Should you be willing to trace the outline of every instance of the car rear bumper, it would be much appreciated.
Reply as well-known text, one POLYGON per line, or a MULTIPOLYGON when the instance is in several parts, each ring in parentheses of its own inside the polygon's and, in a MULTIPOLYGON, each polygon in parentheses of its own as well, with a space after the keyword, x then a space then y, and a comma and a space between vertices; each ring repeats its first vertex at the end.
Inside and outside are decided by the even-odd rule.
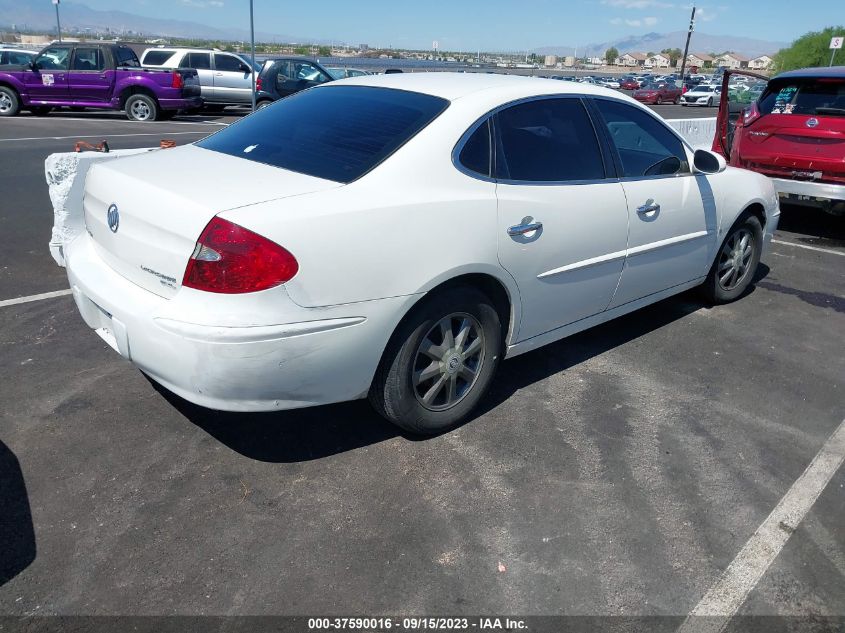
POLYGON ((828 200, 845 201, 845 185, 840 185, 828 183, 775 178, 771 179, 778 194, 783 195, 814 198, 828 200))
POLYGON ((172 109, 183 110, 187 110, 201 108, 204 102, 201 96, 197 96, 188 98, 166 99, 168 98, 159 99, 159 103, 162 109, 168 110, 172 109))
POLYGON ((168 300, 129 282, 104 263, 95 251, 90 237, 84 233, 66 247, 67 271, 72 293, 83 320, 109 345, 166 388, 197 405, 228 411, 263 411, 297 408, 365 397, 385 345, 397 323, 416 297, 399 297, 318 309, 303 308, 292 302, 283 286, 247 296, 217 295, 184 288, 168 300), (224 315, 225 324, 190 322, 197 315, 224 315))

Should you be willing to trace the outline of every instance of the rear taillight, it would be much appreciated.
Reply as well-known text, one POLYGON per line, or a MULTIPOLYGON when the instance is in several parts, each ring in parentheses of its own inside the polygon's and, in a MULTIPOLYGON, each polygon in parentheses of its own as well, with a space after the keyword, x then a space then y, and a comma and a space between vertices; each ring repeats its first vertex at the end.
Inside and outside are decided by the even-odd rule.
POLYGON ((257 92, 262 90, 262 80, 259 76, 256 80, 256 90, 257 92))
POLYGON ((288 282, 298 271, 298 262, 292 254, 274 242, 227 220, 215 216, 207 225, 200 236, 186 269, 182 284, 187 287, 210 292, 230 294, 253 292, 267 289, 288 282))
POLYGON ((172 74, 171 88, 178 89, 183 88, 183 81, 182 74, 175 70, 172 74))
POLYGON ((742 120, 743 126, 747 126, 755 121, 760 118, 761 114, 759 110, 756 102, 752 102, 748 107, 742 110, 742 120))

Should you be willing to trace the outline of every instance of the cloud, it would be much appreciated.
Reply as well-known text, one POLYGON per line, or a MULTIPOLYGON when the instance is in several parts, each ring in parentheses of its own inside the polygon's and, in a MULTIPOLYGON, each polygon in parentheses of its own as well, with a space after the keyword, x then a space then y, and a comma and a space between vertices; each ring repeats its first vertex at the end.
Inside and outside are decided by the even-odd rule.
POLYGON ((676 5, 672 3, 668 3, 657 0, 601 0, 601 4, 617 8, 630 9, 637 9, 639 10, 651 8, 665 9, 674 8, 676 5))
POLYGON ((624 24, 630 27, 652 26, 658 23, 659 20, 656 17, 650 16, 639 19, 630 19, 614 18, 610 20, 610 23, 614 25, 619 25, 624 24))

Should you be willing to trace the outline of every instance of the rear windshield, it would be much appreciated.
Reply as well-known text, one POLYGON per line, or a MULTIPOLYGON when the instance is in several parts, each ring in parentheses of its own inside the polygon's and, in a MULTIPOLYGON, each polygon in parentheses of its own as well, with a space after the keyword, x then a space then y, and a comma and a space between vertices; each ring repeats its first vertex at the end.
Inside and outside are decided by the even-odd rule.
POLYGON ((845 79, 833 78, 798 78, 774 80, 769 83, 758 104, 759 109, 762 114, 784 114, 845 116, 845 79))
POLYGON ((326 86, 317 89, 307 90, 286 98, 197 143, 203 148, 321 178, 346 183, 353 181, 374 168, 438 116, 449 105, 447 100, 429 95, 392 89, 358 86, 326 86))

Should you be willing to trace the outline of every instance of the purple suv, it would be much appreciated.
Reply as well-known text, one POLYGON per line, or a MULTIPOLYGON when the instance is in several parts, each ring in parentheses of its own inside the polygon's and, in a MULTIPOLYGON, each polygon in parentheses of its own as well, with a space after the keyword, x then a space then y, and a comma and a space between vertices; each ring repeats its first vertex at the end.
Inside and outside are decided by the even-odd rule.
POLYGON ((125 44, 82 43, 52 44, 41 51, 31 64, 0 67, 0 116, 14 116, 23 108, 37 115, 47 114, 52 108, 63 106, 124 110, 129 120, 146 121, 169 118, 181 111, 196 111, 202 106, 199 80, 196 69, 182 69, 170 70, 142 68, 134 51, 125 44))

